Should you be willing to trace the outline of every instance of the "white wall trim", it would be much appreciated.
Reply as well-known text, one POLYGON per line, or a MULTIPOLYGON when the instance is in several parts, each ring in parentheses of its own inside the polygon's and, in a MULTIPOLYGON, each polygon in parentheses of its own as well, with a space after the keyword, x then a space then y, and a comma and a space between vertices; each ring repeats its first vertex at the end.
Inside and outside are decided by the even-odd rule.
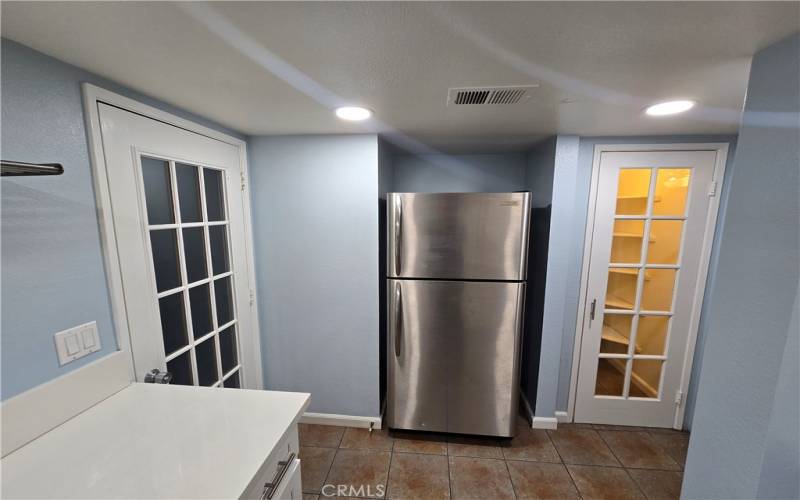
POLYGON ((560 423, 569 423, 570 421, 568 414, 568 412, 564 411, 556 411, 555 414, 556 420, 560 423))
POLYGON ((534 416, 532 422, 532 429, 539 429, 556 430, 558 425, 558 420, 554 417, 542 417, 534 416))
MULTIPOLYGON (((715 151, 717 155, 713 179, 717 184, 717 193, 710 201, 697 278, 696 291, 692 307, 689 333, 679 389, 685 396, 688 392, 702 306, 717 218, 729 147, 729 143, 676 143, 672 144, 599 144, 594 146, 590 191, 587 213, 578 308, 570 381, 567 415, 567 421, 574 421, 574 416, 582 339, 585 324, 586 308, 585 308, 591 252, 591 245, 594 226, 601 152, 648 151, 715 151)), ((685 403, 676 408, 673 427, 677 429, 682 428, 685 409, 685 403)))
MULTIPOLYGON (((128 356, 131 380, 136 380, 134 368, 122 281, 122 276, 112 214, 112 208, 106 170, 106 162, 103 148, 98 106, 101 102, 195 133, 232 145, 239 150, 239 165, 246 185, 249 186, 249 177, 246 142, 240 139, 179 117, 164 111, 88 83, 82 83, 85 122, 87 130, 103 255, 112 309, 112 313, 119 349, 128 356)), ((244 226, 246 238, 245 247, 248 266, 247 273, 250 289, 254 299, 254 306, 250 308, 250 320, 252 327, 252 335, 242 352, 251 355, 243 374, 243 387, 251 389, 263 389, 259 323, 256 292, 250 196, 249 189, 243 199, 244 226)))
POLYGON ((5 456, 119 391, 131 384, 129 369, 129 355, 122 351, 116 351, 108 355, 4 401, 0 407, 0 414, 2 418, 2 456, 5 456))
POLYGON ((307 412, 300 418, 300 423, 338 426, 362 428, 372 428, 377 430, 382 428, 382 417, 376 417, 354 416, 345 415, 307 412))

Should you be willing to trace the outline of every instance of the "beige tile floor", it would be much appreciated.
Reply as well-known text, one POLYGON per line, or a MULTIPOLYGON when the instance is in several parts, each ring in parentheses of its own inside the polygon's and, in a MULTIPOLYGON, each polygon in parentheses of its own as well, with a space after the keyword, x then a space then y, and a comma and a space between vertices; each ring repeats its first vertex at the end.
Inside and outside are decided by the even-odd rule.
POLYGON ((679 499, 683 468, 689 436, 684 432, 629 427, 576 424, 560 425, 557 431, 534 430, 520 421, 516 437, 510 440, 379 430, 370 433, 365 429, 300 424, 300 447, 304 500, 320 500, 338 493, 355 498, 385 497, 391 499, 571 499, 679 499))

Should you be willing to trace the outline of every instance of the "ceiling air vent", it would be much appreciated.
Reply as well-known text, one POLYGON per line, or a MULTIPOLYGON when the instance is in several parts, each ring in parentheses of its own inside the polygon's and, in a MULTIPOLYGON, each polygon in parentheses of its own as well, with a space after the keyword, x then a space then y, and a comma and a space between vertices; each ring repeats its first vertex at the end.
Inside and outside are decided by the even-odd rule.
POLYGON ((492 104, 516 104, 524 102, 530 98, 532 89, 538 87, 538 85, 528 85, 524 86, 484 87, 462 88, 450 88, 448 91, 448 104, 461 105, 492 104))

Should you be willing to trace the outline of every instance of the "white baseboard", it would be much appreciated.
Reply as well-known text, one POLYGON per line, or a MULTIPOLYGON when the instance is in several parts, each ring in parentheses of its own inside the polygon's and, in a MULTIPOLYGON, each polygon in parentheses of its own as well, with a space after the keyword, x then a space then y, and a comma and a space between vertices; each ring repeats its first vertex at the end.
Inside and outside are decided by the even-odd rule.
POLYGON ((362 428, 382 429, 382 417, 376 417, 352 416, 347 415, 331 414, 306 412, 300 419, 300 423, 339 426, 362 428))
POLYGON ((557 429, 558 421, 555 417, 542 417, 534 416, 532 422, 532 428, 537 429, 546 429, 553 430, 557 429))
POLYGON ((11 398, 3 402, 0 408, 2 419, 2 456, 5 456, 91 407, 128 386, 131 382, 129 368, 129 354, 124 351, 117 351, 11 398))
POLYGON ((557 411, 556 410, 555 415, 556 420, 560 423, 568 423, 569 421, 568 413, 565 411, 557 411))

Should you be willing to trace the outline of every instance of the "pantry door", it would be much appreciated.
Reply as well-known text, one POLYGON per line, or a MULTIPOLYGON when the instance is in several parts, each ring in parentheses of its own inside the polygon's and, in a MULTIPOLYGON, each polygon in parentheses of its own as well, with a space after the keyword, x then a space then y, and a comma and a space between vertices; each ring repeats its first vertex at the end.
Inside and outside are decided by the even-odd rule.
POLYGON ((720 151, 605 151, 600 154, 586 291, 574 418, 575 422, 662 427, 674 427, 683 398, 681 388, 688 380, 683 380, 685 363, 692 353, 707 265, 708 225, 715 223, 709 215, 716 192, 715 173, 720 151))
POLYGON ((170 372, 172 384, 238 388, 259 386, 247 364, 252 362, 253 330, 244 220, 245 201, 240 169, 240 152, 237 146, 97 101, 97 110, 122 288, 127 326, 136 380, 141 382, 152 369, 170 372))

